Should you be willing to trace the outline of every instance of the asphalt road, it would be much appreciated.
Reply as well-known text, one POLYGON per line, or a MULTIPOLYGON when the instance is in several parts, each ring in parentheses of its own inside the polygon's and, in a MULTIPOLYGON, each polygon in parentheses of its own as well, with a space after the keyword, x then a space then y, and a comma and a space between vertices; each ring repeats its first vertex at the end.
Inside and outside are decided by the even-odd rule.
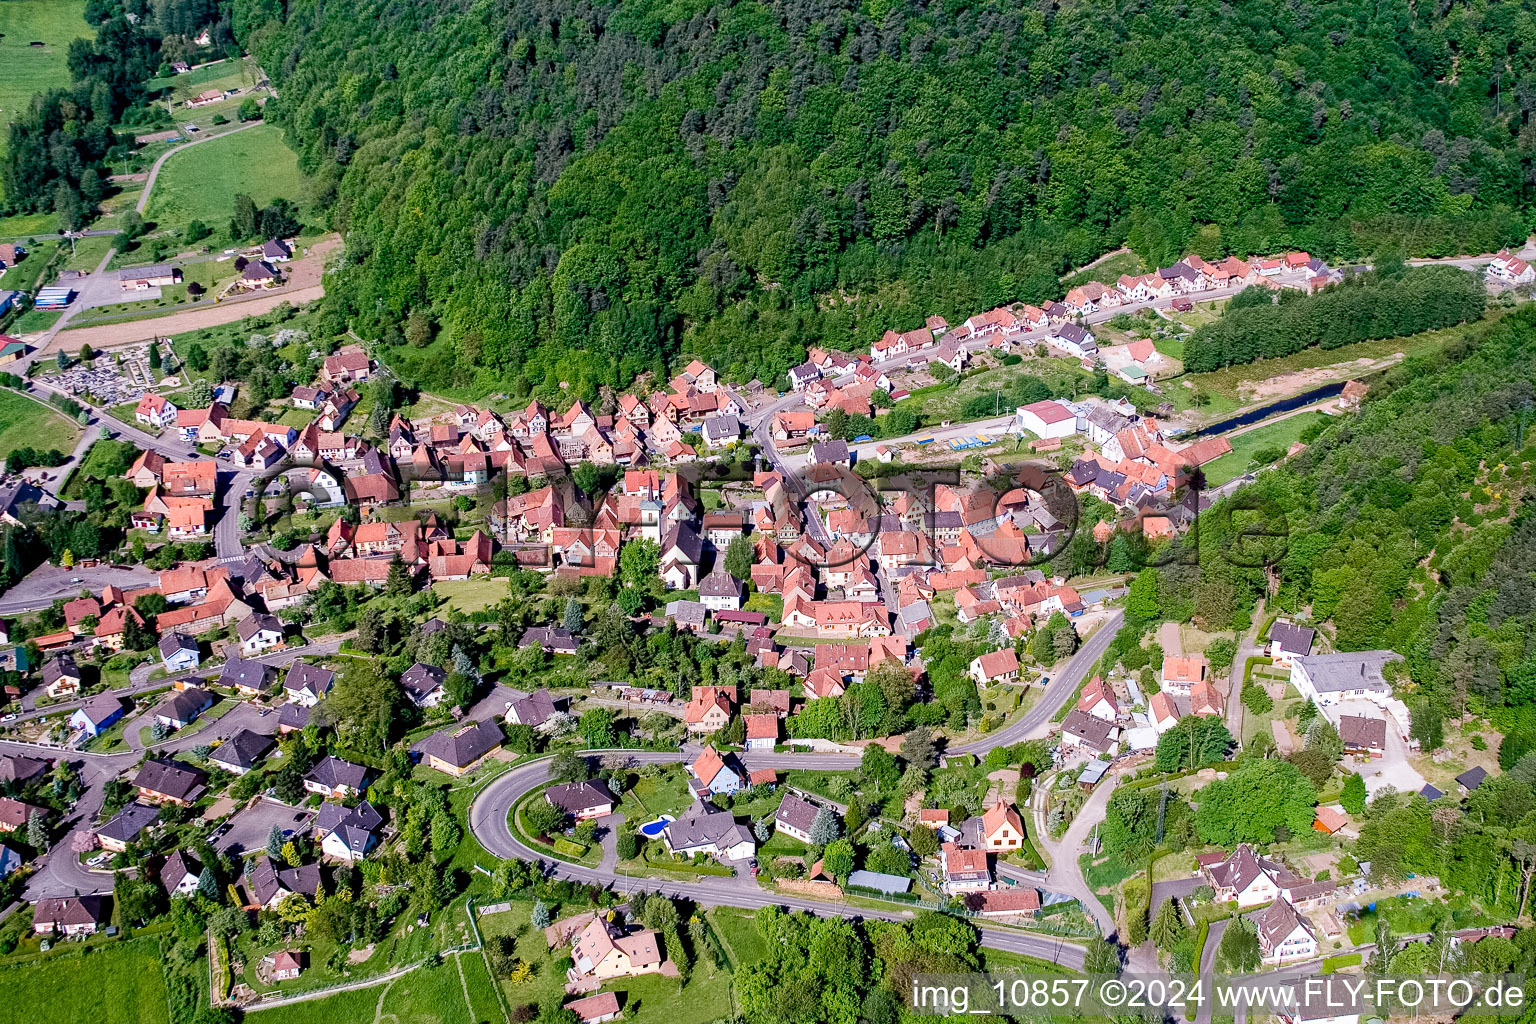
MULTIPOLYGON (((549 865, 550 873, 557 877, 624 888, 631 891, 655 891, 708 904, 756 909, 772 905, 824 915, 883 920, 906 920, 911 914, 830 903, 762 889, 753 878, 706 876, 686 883, 637 878, 601 868, 589 868, 557 861, 549 865)), ((470 829, 493 856, 543 863, 542 855, 514 837, 508 825, 508 813, 519 797, 548 780, 548 758, 513 769, 491 782, 476 798, 470 809, 470 829)), ((1084 952, 1080 946, 1046 937, 982 925, 982 943, 991 948, 1021 953, 1080 969, 1084 952)), ((746 755, 741 759, 748 768, 848 769, 857 765, 852 755, 802 754, 746 755)), ((687 754, 621 751, 640 763, 673 763, 685 760, 687 754)))
POLYGON ((1123 609, 1109 609, 1101 626, 1065 664, 1051 675, 1043 698, 1021 718, 980 740, 953 748, 952 753, 967 753, 982 756, 995 747, 1009 745, 1046 733, 1058 709, 1074 698, 1079 687, 1096 665, 1112 641, 1123 619, 1123 609))

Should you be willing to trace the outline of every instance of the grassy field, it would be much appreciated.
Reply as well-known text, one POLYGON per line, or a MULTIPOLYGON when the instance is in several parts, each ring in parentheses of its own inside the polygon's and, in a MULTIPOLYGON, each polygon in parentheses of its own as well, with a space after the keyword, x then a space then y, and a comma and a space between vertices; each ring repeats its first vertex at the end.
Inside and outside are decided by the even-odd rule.
POLYGON ((446 599, 448 607, 457 609, 467 614, 492 607, 510 594, 507 579, 488 577, 477 577, 466 580, 454 580, 438 582, 433 585, 433 592, 446 599))
POLYGON ((727 948, 727 953, 736 967, 752 964, 763 958, 767 951, 767 943, 758 930, 752 912, 728 907, 715 907, 708 911, 709 920, 727 948))
POLYGON ((250 196, 259 208, 278 198, 286 198, 306 207, 307 184, 297 165, 296 155, 283 144, 279 128, 263 125, 183 151, 169 158, 163 165, 145 216, 160 228, 183 227, 195 218, 217 230, 227 223, 233 211, 234 196, 242 193, 250 196))
MULTIPOLYGON (((95 32, 83 19, 84 0, 5 0, 0 6, 0 69, 0 118, 7 122, 29 105, 32 95, 50 88, 67 86, 71 80, 66 64, 68 44, 77 37, 93 38, 95 32), (33 47, 32 42, 42 42, 43 46, 33 47)), ((0 157, 5 156, 8 140, 0 134, 0 157)))
POLYGON ((1284 453, 1312 424, 1329 422, 1330 416, 1315 411, 1302 413, 1262 425, 1231 438, 1232 452, 1204 466, 1208 486, 1217 486, 1258 467, 1254 465, 1254 455, 1265 449, 1277 449, 1284 453))
MULTIPOLYGON (((1189 391, 1182 386, 1187 380, 1212 398, 1211 404, 1202 410, 1204 416, 1213 419, 1252 401, 1245 394, 1255 383, 1286 374, 1316 370, 1292 390, 1293 394, 1332 380, 1346 380, 1359 374, 1371 363, 1399 354, 1410 358, 1439 350, 1447 343, 1474 329, 1477 325, 1459 325, 1454 327, 1403 337, 1366 341, 1328 350, 1315 347, 1284 357, 1229 367, 1208 373, 1187 375, 1175 383, 1164 385, 1169 397, 1180 403, 1179 393, 1189 391)), ((1500 318, 1506 311, 1494 309, 1481 323, 1500 318)))
POLYGON ((6 455, 18 447, 29 446, 45 450, 54 447, 68 455, 80 436, 79 428, 63 415, 40 403, 10 390, 0 390, 0 456, 6 455))
POLYGON ((1093 281, 1097 281, 1112 286, 1121 275, 1133 275, 1141 273, 1146 269, 1138 256, 1131 252, 1124 252, 1110 257, 1091 269, 1078 271, 1069 275, 1062 280, 1064 288, 1069 289, 1093 281))
MULTIPOLYGON (((0 218, 0 238, 11 239, 24 239, 35 236, 55 233, 58 227, 57 215, 51 213, 19 214, 0 218)), ((5 7, 0 5, 0 17, 4 16, 5 7)), ((0 52, 3 52, 4 40, 0 40, 0 52)), ((0 153, 3 153, 4 142, 0 142, 0 153)))
POLYGON ((146 83, 146 88, 152 91, 167 88, 197 92, 209 87, 231 87, 248 84, 251 75, 242 74, 249 69, 254 73, 255 61, 249 57, 236 61, 221 60, 195 69, 183 74, 153 79, 146 83))
POLYGON ((79 956, 73 951, 12 967, 0 968, 0 990, 6 994, 0 1001, 0 1024, 75 1024, 84 1020, 104 1024, 158 1024, 169 1020, 159 943, 153 940, 143 939, 91 948, 79 956))

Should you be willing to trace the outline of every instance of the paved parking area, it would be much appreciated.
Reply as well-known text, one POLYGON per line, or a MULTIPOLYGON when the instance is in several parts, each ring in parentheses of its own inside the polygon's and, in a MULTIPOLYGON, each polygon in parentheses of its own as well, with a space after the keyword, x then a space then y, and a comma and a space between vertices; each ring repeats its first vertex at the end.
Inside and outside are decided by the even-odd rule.
POLYGON ((214 842, 217 852, 241 854, 251 853, 264 849, 271 830, 275 824, 280 830, 300 832, 306 829, 313 813, 265 798, 258 798, 255 803, 233 816, 228 824, 227 831, 214 842))

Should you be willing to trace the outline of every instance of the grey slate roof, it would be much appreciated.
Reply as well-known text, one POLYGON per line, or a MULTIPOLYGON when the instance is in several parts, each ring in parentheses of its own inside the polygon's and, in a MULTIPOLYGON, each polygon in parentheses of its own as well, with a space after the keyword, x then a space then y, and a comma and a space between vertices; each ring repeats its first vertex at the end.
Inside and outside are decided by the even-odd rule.
POLYGON ((569 814, 575 815, 592 808, 616 803, 616 798, 604 781, 600 779, 550 786, 545 792, 548 802, 569 814))
POLYGON ((1382 672, 1384 665, 1401 657, 1396 652, 1384 650, 1302 656, 1294 659, 1293 664, 1302 666, 1318 692, 1337 692, 1349 690, 1371 690, 1377 692, 1390 692, 1390 687, 1384 679, 1382 672))
POLYGON ((1282 651, 1289 655, 1309 655, 1317 631, 1310 627, 1303 627, 1290 623, 1276 621, 1269 630, 1269 640, 1273 643, 1277 643, 1282 651))
POLYGON ((218 747, 210 756, 211 761, 219 764, 247 770, 255 766, 275 745, 271 737, 254 732, 248 729, 241 729, 218 747))
POLYGON ((353 790, 360 790, 369 770, 364 766, 345 761, 332 755, 328 756, 314 765, 304 779, 333 790, 343 786, 353 790))
POLYGON ((242 686, 261 692, 269 687, 272 677, 272 669, 263 663, 243 659, 231 656, 221 671, 218 681, 219 686, 231 687, 242 686))
POLYGON ((98 835, 126 843, 134 842, 143 829, 158 819, 158 809, 135 800, 126 805, 108 822, 96 830, 98 835))
POLYGON ((434 734, 420 744, 422 755, 434 757, 456 768, 463 768, 480 759, 500 745, 504 738, 499 725, 492 719, 474 725, 434 734))
POLYGON ((549 690, 542 688, 513 701, 509 711, 516 723, 536 727, 541 725, 558 711, 549 690))
POLYGON ((192 800, 202 792, 207 775, 200 770, 180 762, 157 759, 146 760, 133 780, 133 785, 153 793, 180 800, 192 800))
POLYGON ((414 701, 419 703, 441 687, 447 676, 443 669, 417 662, 401 676, 401 686, 414 701))

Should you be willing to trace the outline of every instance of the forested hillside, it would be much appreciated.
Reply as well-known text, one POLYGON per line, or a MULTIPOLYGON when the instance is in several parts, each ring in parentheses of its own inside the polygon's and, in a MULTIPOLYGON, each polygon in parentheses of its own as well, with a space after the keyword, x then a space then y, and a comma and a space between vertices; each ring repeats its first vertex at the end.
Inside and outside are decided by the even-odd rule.
POLYGON ((282 98, 268 113, 282 121, 348 240, 349 259, 331 298, 362 334, 399 344, 391 363, 425 384, 536 389, 563 379, 585 394, 690 351, 731 373, 777 375, 814 342, 857 345, 933 312, 961 316, 1003 301, 1056 296, 1056 274, 1125 241, 1150 260, 1167 261, 1188 246, 1209 257, 1300 247, 1344 261, 1396 246, 1413 255, 1485 250, 1523 236, 1536 146, 1532 3, 1408 5, 1353 1, 1237 5, 1213 0, 1078 0, 1070 3, 694 0, 503 0, 482 4, 419 0, 234 0, 233 30, 260 55, 282 98))
POLYGON ((1536 446, 1536 310, 1528 308, 1468 329, 1467 339, 1431 358, 1410 360, 1376 383, 1361 415, 1333 424, 1303 452, 1201 517, 1199 570, 1180 564, 1159 569, 1161 603, 1175 614, 1192 612, 1214 627, 1247 627, 1247 611, 1266 588, 1265 558, 1278 559, 1272 607, 1296 610, 1309 605, 1345 651, 1389 647, 1406 655, 1398 687, 1414 712, 1414 730, 1432 738, 1440 717, 1486 714, 1507 734, 1499 759, 1507 767, 1536 745, 1536 446), (1285 540, 1237 536, 1240 529, 1277 533, 1285 540))

